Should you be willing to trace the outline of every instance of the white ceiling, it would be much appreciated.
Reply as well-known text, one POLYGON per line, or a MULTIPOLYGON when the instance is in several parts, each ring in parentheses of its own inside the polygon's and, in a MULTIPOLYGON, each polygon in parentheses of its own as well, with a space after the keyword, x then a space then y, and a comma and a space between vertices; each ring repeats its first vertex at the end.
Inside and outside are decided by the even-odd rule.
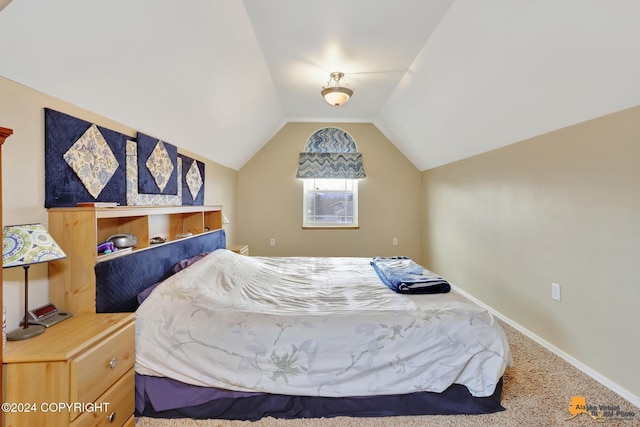
POLYGON ((287 121, 373 122, 421 171, 638 104, 640 100, 640 1, 634 0, 332 0, 322 1, 280 0, 39 0, 0 1, 0 41, 0 75, 132 127, 237 170, 241 168, 287 121), (319 93, 332 71, 344 71, 355 96, 339 110, 325 104, 319 93))

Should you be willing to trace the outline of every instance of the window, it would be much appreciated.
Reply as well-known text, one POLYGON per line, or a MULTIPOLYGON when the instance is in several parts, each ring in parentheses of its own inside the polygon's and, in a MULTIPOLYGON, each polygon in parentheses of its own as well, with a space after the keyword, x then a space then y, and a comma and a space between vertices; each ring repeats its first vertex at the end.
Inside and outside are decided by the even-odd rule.
POLYGON ((358 226, 358 180, 354 179, 304 179, 303 200, 303 227, 339 227, 352 228, 358 226))
POLYGON ((304 151, 300 153, 296 178, 303 179, 303 228, 358 228, 358 180, 366 177, 362 161, 362 154, 357 151, 357 147, 354 140, 346 131, 336 128, 329 127, 317 130, 307 140, 304 151))

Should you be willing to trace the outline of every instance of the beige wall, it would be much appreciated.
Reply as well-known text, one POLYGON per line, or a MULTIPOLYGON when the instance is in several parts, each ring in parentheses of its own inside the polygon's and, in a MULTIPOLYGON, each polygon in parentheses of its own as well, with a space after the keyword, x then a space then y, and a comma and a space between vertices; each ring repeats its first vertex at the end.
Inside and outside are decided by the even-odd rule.
MULTIPOLYGON (((3 145, 3 165, 2 172, 4 225, 39 222, 47 226, 47 212, 44 207, 45 191, 44 162, 44 107, 49 107, 127 135, 135 136, 136 130, 115 122, 21 85, 0 76, 0 126, 13 129, 14 133, 3 145)), ((205 204, 223 204, 226 215, 233 216, 235 212, 236 198, 237 172, 191 153, 184 153, 205 162, 205 204)), ((11 268, 3 270, 4 286, 4 304, 8 310, 7 323, 7 330, 17 327, 23 312, 23 291, 24 275, 22 269, 11 268)), ((47 265, 33 265, 29 270, 29 307, 34 308, 49 302, 47 265)), ((224 227, 229 233, 229 241, 233 244, 235 225, 231 224, 224 227)), ((162 135, 154 135, 153 130, 145 130, 146 133, 162 138, 162 135)), ((180 141, 169 141, 179 147, 180 141)))
POLYGON ((544 135, 488 153, 423 172, 423 251, 425 264, 467 292, 633 394, 640 397, 640 334, 637 329, 640 324, 640 106, 544 135), (561 284, 562 302, 556 302, 551 298, 551 282, 561 284))
POLYGON ((374 125, 361 123, 288 123, 239 171, 238 184, 238 240, 250 245, 250 254, 276 256, 345 256, 406 255, 419 260, 421 256, 420 213, 420 173, 374 125), (298 154, 303 151, 308 137, 317 130, 329 126, 338 127, 348 132, 354 139, 361 153, 367 178, 359 181, 359 230, 302 230, 302 180, 295 178, 298 162, 298 154), (276 247, 269 246, 270 238, 276 238, 276 247), (392 237, 398 237, 398 246, 392 246, 392 237))

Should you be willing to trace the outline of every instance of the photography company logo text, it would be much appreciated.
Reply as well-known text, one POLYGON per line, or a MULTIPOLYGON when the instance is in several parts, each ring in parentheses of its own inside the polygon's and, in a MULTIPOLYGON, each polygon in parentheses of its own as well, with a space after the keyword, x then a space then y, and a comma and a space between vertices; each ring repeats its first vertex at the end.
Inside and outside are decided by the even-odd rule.
POLYGON ((568 410, 571 416, 565 420, 567 421, 571 420, 583 414, 590 417, 597 422, 603 422, 611 420, 630 420, 635 419, 637 415, 635 411, 621 409, 620 405, 615 405, 601 404, 595 405, 587 404, 586 398, 581 396, 573 396, 571 399, 568 410))

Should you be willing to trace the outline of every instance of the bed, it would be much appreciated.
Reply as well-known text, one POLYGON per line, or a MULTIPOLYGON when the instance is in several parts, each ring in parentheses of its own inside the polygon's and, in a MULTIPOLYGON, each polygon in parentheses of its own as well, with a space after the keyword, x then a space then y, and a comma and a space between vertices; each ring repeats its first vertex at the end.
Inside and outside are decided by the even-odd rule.
POLYGON ((501 411, 502 374, 512 361, 505 335, 489 313, 453 292, 424 295, 397 294, 383 284, 367 258, 246 257, 226 250, 224 230, 209 233, 96 264, 97 308, 99 312, 136 311, 136 413, 147 416, 256 420, 269 415, 280 418, 444 414, 474 414, 501 411))

